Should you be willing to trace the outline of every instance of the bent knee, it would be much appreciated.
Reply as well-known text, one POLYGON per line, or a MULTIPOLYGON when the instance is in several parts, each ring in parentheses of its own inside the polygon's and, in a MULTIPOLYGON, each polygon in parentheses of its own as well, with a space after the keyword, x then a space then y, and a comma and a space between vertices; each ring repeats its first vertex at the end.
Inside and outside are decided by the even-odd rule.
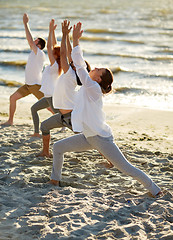
POLYGON ((17 98, 16 97, 16 96, 14 94, 9 97, 10 102, 15 102, 19 99, 17 98))
POLYGON ((37 106, 35 105, 37 104, 35 104, 31 106, 31 112, 37 112, 38 110, 37 106))
POLYGON ((23 97, 20 93, 16 92, 12 94, 9 99, 11 99, 9 100, 13 102, 18 100, 23 97))
POLYGON ((66 152, 64 151, 63 150, 63 144, 61 144, 61 140, 56 142, 53 144, 53 152, 60 153, 60 154, 66 152))
POLYGON ((50 134, 50 130, 46 123, 46 121, 43 121, 41 124, 40 128, 42 132, 42 135, 49 135, 50 134))
POLYGON ((35 106, 33 104, 31 107, 31 112, 34 112, 35 110, 35 106))

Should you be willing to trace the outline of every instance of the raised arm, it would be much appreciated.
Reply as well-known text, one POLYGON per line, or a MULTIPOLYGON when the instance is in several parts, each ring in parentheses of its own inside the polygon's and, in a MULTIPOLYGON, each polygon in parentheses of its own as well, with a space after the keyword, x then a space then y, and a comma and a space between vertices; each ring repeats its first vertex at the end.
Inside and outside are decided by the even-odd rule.
POLYGON ((70 40, 69 34, 67 34, 67 39, 66 37, 67 45, 67 56, 69 63, 72 62, 72 56, 71 58, 72 48, 70 40))
POLYGON ((80 22, 78 22, 75 26, 74 24, 73 31, 73 47, 77 47, 75 46, 79 45, 79 39, 81 38, 83 31, 84 30, 81 30, 82 23, 80 22))
POLYGON ((29 25, 29 18, 27 14, 25 13, 23 16, 23 22, 25 30, 26 36, 26 38, 31 49, 32 50, 33 50, 36 55, 37 53, 37 47, 35 43, 31 34, 30 28, 29 25))
POLYGON ((88 88, 92 96, 92 92, 93 94, 92 98, 95 99, 97 99, 100 95, 101 91, 100 88, 96 82, 91 79, 89 74, 87 70, 86 69, 86 64, 83 58, 83 53, 81 49, 80 50, 79 39, 81 38, 83 31, 81 28, 82 25, 79 21, 73 28, 73 45, 72 56, 73 62, 76 68, 77 75, 79 76, 80 80, 85 87, 88 88), (93 92, 92 90, 93 88, 93 92))
POLYGON ((47 50, 50 63, 52 66, 55 62, 55 58, 53 54, 53 47, 56 45, 53 45, 55 36, 55 30, 57 26, 56 24, 55 26, 55 22, 53 18, 50 22, 49 27, 49 32, 47 44, 47 50))
POLYGON ((54 22, 54 30, 52 32, 52 45, 54 48, 57 44, 57 41, 55 35, 55 30, 57 26, 57 24, 56 26, 54 22))
POLYGON ((68 57, 67 54, 67 38, 72 27, 69 27, 70 23, 69 21, 65 20, 64 20, 62 24, 62 32, 61 47, 60 51, 61 65, 64 72, 65 74, 68 71, 69 67, 69 65, 67 57, 68 57))

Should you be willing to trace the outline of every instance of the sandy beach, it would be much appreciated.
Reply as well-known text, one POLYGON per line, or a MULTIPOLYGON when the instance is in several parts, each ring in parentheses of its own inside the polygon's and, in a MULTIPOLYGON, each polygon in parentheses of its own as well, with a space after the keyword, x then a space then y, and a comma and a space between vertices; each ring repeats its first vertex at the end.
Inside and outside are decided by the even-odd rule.
MULTIPOLYGON (((128 106, 106 105, 105 110, 108 124, 112 127, 114 138, 116 143, 130 162, 148 174, 162 189, 164 194, 157 198, 152 198, 142 186, 130 177, 122 174, 115 168, 108 169, 101 164, 106 161, 96 150, 84 152, 66 153, 65 158, 61 187, 54 187, 47 184, 51 173, 52 163, 52 158, 37 158, 36 154, 40 151, 42 144, 41 139, 29 137, 33 132, 30 108, 35 100, 34 97, 31 101, 19 100, 13 126, 0 126, 0 158, 1 162, 0 171, 0 239, 25 240, 45 239, 50 240, 68 239, 93 240, 127 239, 140 240, 150 239, 173 240, 173 121, 173 112, 153 110, 128 106)), ((69 130, 64 133, 58 132, 58 128, 51 131, 51 149, 55 141, 74 134, 69 130)), ((4 122, 8 115, 8 98, 1 98, 0 115, 0 123, 4 122)), ((42 110, 40 114, 41 121, 51 115, 47 110, 42 110)))

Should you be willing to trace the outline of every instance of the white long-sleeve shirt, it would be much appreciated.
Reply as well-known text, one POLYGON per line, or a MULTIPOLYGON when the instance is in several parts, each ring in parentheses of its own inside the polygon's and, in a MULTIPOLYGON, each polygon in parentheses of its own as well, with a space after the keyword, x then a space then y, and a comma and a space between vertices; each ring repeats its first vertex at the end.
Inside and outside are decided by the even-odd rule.
POLYGON ((86 64, 83 58, 82 53, 80 46, 76 46, 72 51, 72 58, 78 75, 82 83, 82 85, 76 97, 75 104, 74 108, 72 112, 72 126, 74 132, 82 132, 87 137, 98 135, 104 137, 108 137, 112 135, 111 128, 106 124, 105 119, 105 115, 103 111, 103 105, 102 98, 103 94, 100 86, 97 82, 92 80, 89 75, 86 69, 86 64))
POLYGON ((54 90, 56 82, 58 78, 59 74, 58 75, 59 66, 57 62, 55 61, 53 65, 50 65, 46 66, 46 67, 43 72, 42 77, 41 86, 40 91, 43 92, 45 97, 52 97, 53 95, 54 90))
POLYGON ((70 66, 67 72, 62 74, 57 80, 55 86, 55 88, 53 94, 53 104, 54 108, 61 109, 69 110, 73 110, 74 106, 74 101, 76 94, 76 93, 75 89, 77 85, 76 76, 74 71, 70 66))

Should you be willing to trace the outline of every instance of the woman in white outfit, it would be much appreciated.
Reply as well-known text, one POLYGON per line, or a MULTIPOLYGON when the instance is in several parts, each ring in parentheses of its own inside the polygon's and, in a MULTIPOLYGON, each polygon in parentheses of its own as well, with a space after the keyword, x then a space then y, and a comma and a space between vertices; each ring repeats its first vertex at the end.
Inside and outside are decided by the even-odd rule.
POLYGON ((81 134, 77 134, 71 137, 56 142, 53 147, 53 165, 50 183, 54 185, 59 185, 63 163, 63 156, 65 152, 78 151, 84 151, 92 149, 96 149, 119 170, 123 173, 131 176, 143 184, 146 189, 154 196, 160 193, 160 188, 143 172, 135 167, 127 161, 125 157, 113 141, 112 133, 110 127, 105 122, 104 114, 102 110, 103 103, 102 102, 102 95, 111 91, 111 87, 113 80, 113 76, 110 70, 103 68, 96 68, 88 73, 85 68, 85 63, 82 56, 82 52, 79 45, 79 40, 82 34, 80 21, 73 29, 73 43, 72 58, 78 75, 82 83, 82 87, 79 91, 76 101, 74 109, 72 112, 72 123, 73 131, 82 132, 81 134))
MULTIPOLYGON (((71 113, 73 109, 75 97, 77 92, 76 89, 77 85, 81 85, 80 80, 76 74, 75 68, 72 63, 71 53, 72 49, 69 34, 71 30, 70 22, 65 19, 62 24, 62 37, 61 42, 60 55, 61 65, 63 70, 63 74, 59 77, 56 83, 52 99, 54 108, 58 109, 60 112, 55 114, 41 123, 42 138, 43 142, 43 147, 41 152, 37 156, 47 157, 51 157, 52 155, 50 151, 50 142, 51 138, 50 134, 50 130, 55 128, 59 128, 66 127, 72 130, 71 119, 71 113)), ((88 68, 89 71, 89 65, 88 68)))
POLYGON ((49 27, 49 32, 47 44, 47 50, 50 63, 50 65, 46 66, 43 72, 41 86, 40 90, 44 95, 45 96, 38 101, 31 107, 31 111, 34 125, 34 132, 33 137, 40 137, 39 132, 39 118, 38 111, 47 108, 51 108, 53 114, 54 113, 59 113, 59 110, 53 107, 52 98, 56 82, 62 71, 60 59, 60 48, 61 47, 57 46, 57 42, 55 37, 55 33, 56 25, 54 25, 54 20, 53 18, 50 22, 49 27))

